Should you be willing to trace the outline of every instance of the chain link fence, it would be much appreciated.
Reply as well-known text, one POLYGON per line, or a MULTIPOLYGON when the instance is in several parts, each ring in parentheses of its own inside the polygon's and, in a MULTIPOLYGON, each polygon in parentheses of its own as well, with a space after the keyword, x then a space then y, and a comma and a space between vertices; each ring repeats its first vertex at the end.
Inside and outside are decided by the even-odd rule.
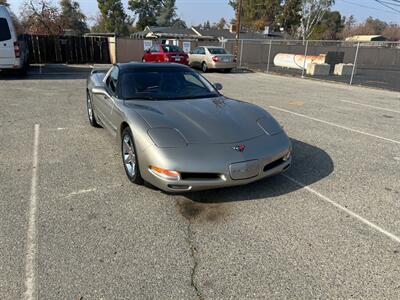
MULTIPOLYGON (((247 68, 273 74, 277 74, 347 83, 347 84, 374 87, 397 91, 400 91, 400 42, 356 42, 334 41, 308 41, 286 40, 240 40, 238 48, 238 63, 240 67, 247 68)), ((236 40, 227 40, 221 44, 231 53, 235 53, 236 40)))

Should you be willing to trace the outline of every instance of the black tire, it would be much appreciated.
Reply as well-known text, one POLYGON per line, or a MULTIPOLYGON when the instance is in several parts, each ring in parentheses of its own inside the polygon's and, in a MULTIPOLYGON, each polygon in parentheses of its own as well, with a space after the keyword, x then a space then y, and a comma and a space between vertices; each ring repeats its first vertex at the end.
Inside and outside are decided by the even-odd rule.
POLYGON ((17 70, 17 75, 23 77, 27 76, 28 67, 27 64, 24 64, 21 69, 17 70))
POLYGON ((208 72, 208 67, 206 62, 204 62, 203 61, 202 66, 201 68, 204 73, 208 72))
POLYGON ((92 99, 89 92, 87 92, 87 102, 86 100, 87 106, 87 112, 90 125, 97 128, 101 128, 101 127, 97 122, 93 108, 92 99))
POLYGON ((137 153, 132 133, 129 127, 126 127, 123 131, 121 137, 121 152, 122 162, 127 176, 130 181, 135 184, 142 185, 144 182, 141 176, 140 171, 137 153), (132 168, 128 168, 129 165, 132 168), (128 161, 129 158, 129 163, 128 161))
POLYGON ((230 68, 226 69, 224 69, 223 72, 226 73, 231 73, 232 71, 232 69, 230 68))

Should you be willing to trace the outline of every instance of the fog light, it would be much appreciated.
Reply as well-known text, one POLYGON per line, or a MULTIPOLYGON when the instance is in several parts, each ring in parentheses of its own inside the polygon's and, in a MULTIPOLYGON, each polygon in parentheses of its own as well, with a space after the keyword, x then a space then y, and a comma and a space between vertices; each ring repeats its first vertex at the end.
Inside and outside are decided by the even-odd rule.
POLYGON ((282 157, 283 161, 285 161, 285 162, 289 160, 291 156, 291 152, 289 151, 283 158, 282 157))
POLYGON ((150 172, 159 177, 163 179, 170 180, 176 180, 176 181, 180 179, 180 173, 176 171, 168 170, 153 166, 150 166, 149 168, 150 172))

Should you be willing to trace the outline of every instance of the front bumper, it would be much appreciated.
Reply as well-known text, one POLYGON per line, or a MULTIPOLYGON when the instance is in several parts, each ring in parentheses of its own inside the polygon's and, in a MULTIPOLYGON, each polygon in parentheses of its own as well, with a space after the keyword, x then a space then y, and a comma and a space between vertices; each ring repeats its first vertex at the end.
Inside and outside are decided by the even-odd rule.
POLYGON ((291 146, 286 134, 282 132, 280 134, 273 136, 264 135, 251 140, 239 143, 247 145, 244 153, 232 150, 238 143, 230 144, 190 145, 184 148, 165 148, 161 149, 154 146, 149 147, 142 155, 140 162, 141 172, 143 179, 162 190, 170 192, 182 192, 212 189, 243 185, 286 171, 290 166, 292 160, 291 156, 284 158, 291 150, 291 146), (168 180, 159 177, 149 170, 150 165, 161 167, 170 170, 179 171, 183 175, 177 180, 168 180))

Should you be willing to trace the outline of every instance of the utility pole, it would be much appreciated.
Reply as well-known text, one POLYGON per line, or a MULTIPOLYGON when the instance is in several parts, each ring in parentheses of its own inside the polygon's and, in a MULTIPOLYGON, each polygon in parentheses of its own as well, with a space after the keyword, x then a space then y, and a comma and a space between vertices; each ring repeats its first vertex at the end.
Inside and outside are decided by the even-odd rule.
POLYGON ((240 35, 241 25, 241 20, 242 10, 243 0, 239 0, 239 2, 237 11, 237 15, 236 32, 236 37, 235 54, 236 58, 238 58, 239 46, 240 35))

